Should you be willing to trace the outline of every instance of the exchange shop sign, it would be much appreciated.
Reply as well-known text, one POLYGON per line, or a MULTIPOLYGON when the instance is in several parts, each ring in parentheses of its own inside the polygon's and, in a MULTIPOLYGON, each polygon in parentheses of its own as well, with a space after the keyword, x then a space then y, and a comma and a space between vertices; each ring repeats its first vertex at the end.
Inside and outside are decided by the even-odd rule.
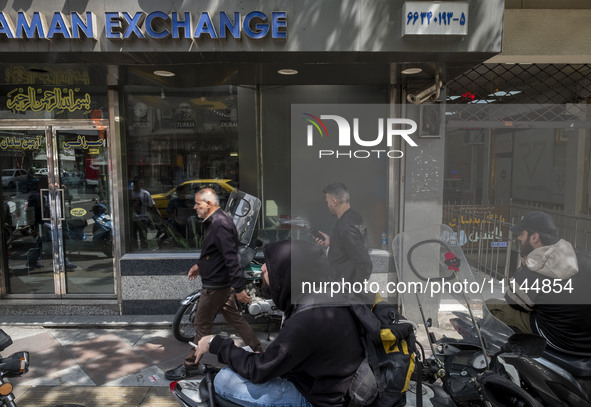
MULTIPOLYGON (((105 12, 102 17, 104 21, 106 39, 150 38, 154 39, 175 38, 198 38, 224 39, 229 38, 240 39, 243 35, 252 39, 260 39, 264 38, 283 39, 287 38, 287 12, 283 11, 266 12, 255 10, 243 15, 239 12, 226 13, 224 10, 214 15, 206 12, 196 15, 189 12, 172 12, 168 14, 162 11, 144 12, 105 12)), ((0 12, 0 38, 17 39, 52 39, 56 38, 73 39, 97 39, 98 35, 97 17, 93 12, 78 13, 73 11, 69 14, 58 12, 47 15, 40 12, 27 13, 19 10, 14 20, 7 12, 0 12)))

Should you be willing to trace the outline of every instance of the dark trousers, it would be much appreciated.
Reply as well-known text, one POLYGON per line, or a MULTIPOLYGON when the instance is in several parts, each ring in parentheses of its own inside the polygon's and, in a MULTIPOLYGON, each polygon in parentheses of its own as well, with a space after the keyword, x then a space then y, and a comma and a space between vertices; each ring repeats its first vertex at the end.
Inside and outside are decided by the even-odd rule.
POLYGON ((133 249, 137 249, 137 242, 139 242, 139 248, 144 249, 148 247, 147 241, 148 229, 148 221, 140 219, 134 219, 132 223, 132 240, 136 246, 133 249))
MULTIPOLYGON (((194 322, 196 334, 193 342, 197 344, 202 337, 211 334, 213 326, 214 320, 218 312, 221 312, 226 322, 234 328, 249 347, 254 351, 262 351, 261 345, 254 331, 241 314, 236 304, 236 298, 231 288, 226 288, 217 290, 202 290, 194 322)), ((193 369, 197 368, 195 361, 195 349, 191 346, 191 350, 185 359, 184 364, 187 369, 193 369)))

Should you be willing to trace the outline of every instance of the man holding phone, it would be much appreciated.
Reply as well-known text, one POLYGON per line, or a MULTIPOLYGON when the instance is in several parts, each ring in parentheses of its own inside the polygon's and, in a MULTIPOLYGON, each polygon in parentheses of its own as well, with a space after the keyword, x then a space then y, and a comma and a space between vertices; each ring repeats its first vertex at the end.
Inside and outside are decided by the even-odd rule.
POLYGON ((370 277, 372 270, 372 265, 366 245, 366 226, 361 215, 350 206, 350 196, 347 187, 341 183, 334 183, 327 186, 323 190, 329 211, 332 215, 337 217, 337 222, 330 237, 325 232, 318 231, 319 237, 313 233, 314 241, 319 245, 327 249, 327 254, 330 265, 332 277, 336 281, 343 279, 347 282, 362 282, 370 277))

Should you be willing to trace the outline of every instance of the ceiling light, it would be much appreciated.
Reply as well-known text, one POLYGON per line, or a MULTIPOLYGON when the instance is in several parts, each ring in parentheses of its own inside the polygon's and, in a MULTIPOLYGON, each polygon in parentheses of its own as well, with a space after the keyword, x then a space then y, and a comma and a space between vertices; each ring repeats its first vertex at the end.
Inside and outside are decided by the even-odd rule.
POLYGON ((415 74, 422 72, 422 68, 415 67, 413 68, 407 68, 402 70, 401 73, 406 75, 415 74))
POLYGON ((164 70, 157 70, 152 73, 155 75, 163 77, 173 77, 176 75, 173 72, 164 70))
POLYGON ((298 74, 298 71, 295 69, 285 68, 287 69, 279 69, 277 72, 282 75, 294 75, 298 74))

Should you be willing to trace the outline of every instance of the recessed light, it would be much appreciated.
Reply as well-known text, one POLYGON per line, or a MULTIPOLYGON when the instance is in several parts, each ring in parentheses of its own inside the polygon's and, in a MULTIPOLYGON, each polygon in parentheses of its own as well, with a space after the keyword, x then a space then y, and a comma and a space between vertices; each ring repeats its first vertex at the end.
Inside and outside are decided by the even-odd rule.
POLYGON ((176 75, 173 72, 164 70, 157 70, 152 73, 155 75, 163 77, 173 77, 176 75))
POLYGON ((415 67, 413 68, 407 68, 402 70, 401 73, 406 75, 415 74, 422 72, 422 68, 415 67))
POLYGON ((294 75, 298 74, 298 71, 294 69, 290 69, 286 68, 287 69, 279 69, 278 72, 279 74, 284 75, 294 75))

